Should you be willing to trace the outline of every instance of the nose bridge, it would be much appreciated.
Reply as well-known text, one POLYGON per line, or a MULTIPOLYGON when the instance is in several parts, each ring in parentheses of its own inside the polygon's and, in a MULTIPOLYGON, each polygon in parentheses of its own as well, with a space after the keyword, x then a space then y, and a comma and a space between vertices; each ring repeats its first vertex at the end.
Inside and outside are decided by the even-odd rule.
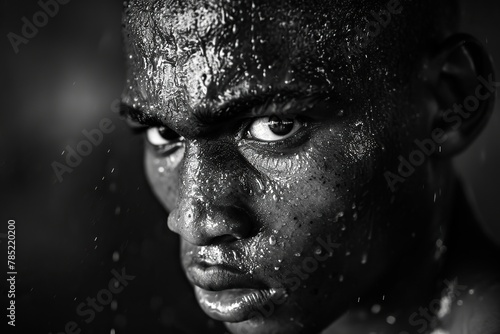
POLYGON ((180 197, 187 197, 199 200, 207 204, 213 204, 221 206, 229 205, 228 201, 233 202, 235 198, 232 196, 237 189, 241 193, 240 188, 246 188, 244 178, 238 175, 238 171, 236 167, 236 154, 232 152, 230 147, 223 147, 228 146, 220 143, 214 144, 207 141, 202 142, 196 141, 189 144, 186 150, 183 164, 180 175, 181 179, 181 193, 180 197))
POLYGON ((201 160, 201 146, 195 142, 186 144, 185 153, 179 176, 180 178, 179 201, 190 199, 198 199, 199 201, 203 200, 203 186, 199 181, 203 173, 207 172, 202 170, 203 164, 201 160))
POLYGON ((180 182, 178 203, 177 208, 169 215, 169 227, 175 232, 179 233, 184 239, 193 244, 204 245, 223 239, 228 240, 245 238, 251 229, 249 216, 241 204, 245 202, 243 198, 246 188, 244 179, 243 173, 237 170, 236 163, 237 156, 230 148, 220 144, 214 144, 207 142, 194 141, 187 144, 183 164, 180 171, 180 182))

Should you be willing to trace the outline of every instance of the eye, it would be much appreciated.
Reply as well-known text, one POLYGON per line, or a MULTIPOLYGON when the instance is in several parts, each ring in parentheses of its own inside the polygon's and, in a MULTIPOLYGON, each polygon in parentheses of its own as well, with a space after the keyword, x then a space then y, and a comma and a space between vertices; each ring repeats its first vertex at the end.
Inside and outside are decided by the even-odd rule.
POLYGON ((182 140, 182 138, 172 130, 168 128, 164 127, 152 127, 147 130, 147 139, 150 144, 154 146, 161 146, 173 143, 174 142, 182 140))
POLYGON ((155 151, 163 156, 167 156, 172 154, 176 152, 184 146, 184 138, 172 130, 166 127, 153 127, 148 129, 146 135, 147 141, 150 145, 154 147, 155 151))
POLYGON ((258 118, 252 122, 248 129, 248 133, 251 139, 267 142, 273 142, 283 140, 294 135, 299 130, 303 127, 304 124, 295 118, 281 118, 275 115, 258 118))

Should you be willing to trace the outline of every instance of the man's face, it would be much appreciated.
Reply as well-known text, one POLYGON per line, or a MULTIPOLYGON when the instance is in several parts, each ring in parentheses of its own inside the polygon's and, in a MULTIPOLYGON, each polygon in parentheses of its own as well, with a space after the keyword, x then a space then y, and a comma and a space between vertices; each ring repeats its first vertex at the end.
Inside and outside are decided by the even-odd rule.
MULTIPOLYGON (((393 48, 397 29, 389 25, 370 37, 367 44, 355 44, 357 26, 364 30, 367 20, 375 21, 370 11, 387 10, 385 2, 353 5, 342 2, 242 1, 148 2, 130 3, 127 13, 125 31, 129 59, 129 75, 123 101, 141 113, 133 112, 136 120, 157 126, 148 130, 146 149, 146 171, 155 193, 169 213, 168 226, 182 238, 181 255, 182 263, 201 307, 211 317, 225 322, 231 331, 241 333, 272 333, 279 328, 285 333, 309 332, 326 326, 381 283, 423 234, 426 224, 416 224, 425 219, 425 203, 417 201, 427 190, 415 186, 411 194, 392 193, 387 184, 383 172, 397 169, 398 155, 405 151, 425 121, 409 112, 409 75, 403 73, 398 48, 393 48), (350 55, 347 46, 359 45, 350 55)), ((409 188, 427 178, 424 166, 400 187, 409 188)))

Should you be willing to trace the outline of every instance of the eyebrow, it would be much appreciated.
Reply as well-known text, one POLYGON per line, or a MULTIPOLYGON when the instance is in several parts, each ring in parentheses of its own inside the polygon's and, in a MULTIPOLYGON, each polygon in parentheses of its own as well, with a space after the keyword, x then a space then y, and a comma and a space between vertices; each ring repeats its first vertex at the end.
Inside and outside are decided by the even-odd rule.
MULTIPOLYGON (((324 107, 316 110, 315 107, 322 102, 333 103, 332 107, 337 104, 341 103, 342 99, 339 96, 327 91, 304 94, 304 92, 289 90, 281 90, 257 95, 249 94, 245 94, 238 98, 225 103, 221 106, 206 105, 200 106, 191 112, 199 126, 208 127, 240 119, 252 117, 260 117, 271 114, 280 115, 303 115, 310 111, 312 118, 323 119, 333 116, 331 112, 326 116, 324 107)), ((167 126, 161 119, 161 114, 157 113, 148 113, 122 102, 120 105, 120 115, 126 119, 132 128, 154 127, 167 126)))
POLYGON ((143 111, 128 104, 122 101, 121 101, 119 105, 119 115, 126 120, 129 126, 133 129, 138 129, 147 127, 164 126, 163 122, 155 115, 148 115, 143 111))

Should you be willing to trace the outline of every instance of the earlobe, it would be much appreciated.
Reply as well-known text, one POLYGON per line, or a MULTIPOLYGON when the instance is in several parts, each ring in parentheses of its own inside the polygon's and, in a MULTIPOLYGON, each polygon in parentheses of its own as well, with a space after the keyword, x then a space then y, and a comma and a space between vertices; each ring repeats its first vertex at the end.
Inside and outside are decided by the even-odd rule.
POLYGON ((422 75, 424 79, 427 96, 432 100, 429 104, 435 110, 430 110, 432 119, 430 131, 437 129, 443 130, 446 139, 441 145, 439 156, 445 157, 454 155, 465 149, 479 134, 486 124, 490 117, 493 109, 496 95, 496 88, 500 86, 500 82, 496 82, 492 62, 488 53, 478 40, 468 34, 458 34, 450 37, 429 57, 422 75))

